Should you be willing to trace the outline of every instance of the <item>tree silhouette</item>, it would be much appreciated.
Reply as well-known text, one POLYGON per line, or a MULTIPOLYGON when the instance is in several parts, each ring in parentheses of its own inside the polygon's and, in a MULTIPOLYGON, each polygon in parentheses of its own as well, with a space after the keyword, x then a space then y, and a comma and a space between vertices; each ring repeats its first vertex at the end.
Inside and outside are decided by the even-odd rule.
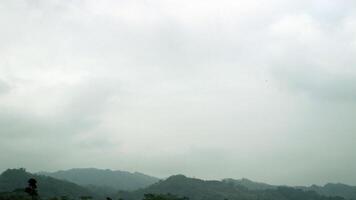
POLYGON ((37 182, 34 178, 30 178, 28 181, 28 187, 26 187, 25 192, 29 194, 33 200, 37 199, 38 195, 37 188, 37 182))
POLYGON ((80 199, 83 200, 89 200, 94 199, 90 196, 81 196, 80 199))

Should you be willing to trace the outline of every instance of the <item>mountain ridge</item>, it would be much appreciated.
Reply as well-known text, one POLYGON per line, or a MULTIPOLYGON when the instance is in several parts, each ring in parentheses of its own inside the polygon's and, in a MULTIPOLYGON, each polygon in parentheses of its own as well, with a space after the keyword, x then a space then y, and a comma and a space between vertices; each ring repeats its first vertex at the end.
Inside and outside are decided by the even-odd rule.
POLYGON ((93 186, 110 188, 114 190, 135 190, 146 187, 154 183, 159 181, 159 179, 155 177, 151 176, 138 172, 130 172, 118 170, 105 169, 91 168, 71 168, 73 169, 54 171, 56 172, 38 172, 40 174, 48 176, 59 179, 65 180, 84 186, 93 186))
POLYGON ((183 175, 173 175, 164 180, 162 180, 144 189, 137 190, 132 192, 119 192, 117 197, 129 200, 138 200, 142 198, 144 194, 171 194, 183 197, 187 197, 191 200, 223 200, 227 199, 232 200, 258 200, 262 199, 269 200, 303 200, 307 199, 312 200, 345 200, 341 197, 328 197, 320 195, 313 191, 307 191, 291 187, 277 187, 276 189, 256 190, 251 190, 241 185, 237 185, 222 181, 214 180, 203 180, 195 178, 190 178, 183 175))
POLYGON ((26 186, 27 188, 27 183, 28 179, 33 178, 37 179, 38 185, 38 191, 40 195, 44 197, 67 196, 73 197, 88 196, 98 196, 86 188, 85 188, 74 183, 45 176, 42 175, 32 174, 28 172, 25 169, 21 168, 19 169, 8 169, 1 173, 0 178, 0 192, 5 192, 22 191, 26 186))
MULTIPOLYGON (((314 185, 308 186, 283 186, 273 185, 261 182, 256 182, 246 178, 238 179, 233 179, 229 178, 220 180, 204 180, 197 178, 191 178, 181 174, 171 176, 165 179, 161 180, 154 178, 154 183, 148 185, 140 188, 124 191, 107 186, 98 184, 79 185, 68 180, 58 179, 54 177, 47 176, 45 172, 32 174, 21 168, 19 169, 9 169, 3 172, 0 176, 0 192, 10 192, 17 189, 26 187, 28 178, 32 177, 38 180, 39 184, 39 193, 45 197, 54 196, 62 196, 66 195, 76 197, 84 195, 99 197, 110 196, 116 194, 120 197, 125 197, 125 200, 137 200, 147 193, 155 193, 157 194, 168 193, 184 197, 187 196, 192 200, 211 199, 231 199, 229 200, 249 199, 254 200, 260 198, 281 199, 285 200, 290 199, 289 193, 300 197, 321 200, 328 199, 342 199, 356 200, 356 187, 340 183, 328 183, 323 186, 314 185), (344 198, 337 198, 336 195, 344 198)), ((135 175, 142 178, 153 178, 140 172, 128 172, 119 170, 115 170, 90 168, 75 168, 68 171, 73 174, 87 170, 87 172, 97 171, 111 175, 114 173, 125 174, 131 176, 135 175)), ((68 170, 61 170, 57 172, 67 174, 68 170)), ((124 178, 121 182, 125 182, 124 178)))
MULTIPOLYGON (((340 183, 327 183, 322 186, 321 186, 314 184, 310 186, 289 186, 287 187, 292 187, 297 189, 301 189, 305 191, 312 191, 316 192, 321 195, 328 196, 340 196, 346 198, 344 199, 356 200, 356 186, 351 186, 346 184, 340 183)), ((275 189, 282 186, 282 187, 285 185, 273 185, 261 182, 257 182, 244 178, 240 179, 223 179, 223 181, 243 186, 251 190, 258 190, 275 189)))

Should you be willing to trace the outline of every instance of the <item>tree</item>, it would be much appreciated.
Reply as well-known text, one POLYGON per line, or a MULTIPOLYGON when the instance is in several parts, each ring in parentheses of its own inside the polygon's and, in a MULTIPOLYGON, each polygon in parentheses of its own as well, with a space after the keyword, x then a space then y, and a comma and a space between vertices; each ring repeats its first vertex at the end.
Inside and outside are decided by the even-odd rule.
POLYGON ((189 198, 187 197, 178 197, 174 195, 167 193, 169 194, 157 194, 147 193, 149 194, 144 194, 144 196, 143 200, 189 200, 189 198))
POLYGON ((30 178, 28 181, 28 187, 26 187, 25 192, 30 195, 33 200, 37 199, 38 195, 37 188, 37 182, 34 178, 30 178))
POLYGON ((80 199, 83 200, 89 200, 94 199, 90 196, 81 196, 80 199))

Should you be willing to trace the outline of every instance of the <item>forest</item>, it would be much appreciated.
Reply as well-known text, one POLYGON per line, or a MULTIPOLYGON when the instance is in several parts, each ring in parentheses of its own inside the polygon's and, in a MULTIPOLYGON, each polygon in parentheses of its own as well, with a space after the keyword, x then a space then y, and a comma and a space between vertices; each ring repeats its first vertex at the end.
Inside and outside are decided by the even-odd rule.
MULTIPOLYGON (((130 190, 114 189, 104 189, 105 186, 81 185, 74 183, 64 179, 59 179, 51 177, 42 173, 38 174, 32 174, 22 168, 18 169, 9 169, 2 173, 0 177, 0 200, 189 200, 285 200, 337 200, 354 199, 341 197, 344 194, 323 195, 314 191, 303 188, 270 185, 263 183, 254 182, 244 179, 241 181, 230 179, 220 181, 214 180, 203 180, 194 178, 190 178, 183 175, 175 175, 155 182, 145 187, 130 190)), ((99 179, 100 170, 92 169, 88 170, 97 172, 95 176, 99 179)), ((140 177, 147 181, 147 177, 140 173, 140 177)), ((130 175, 137 175, 137 173, 131 174, 124 173, 126 178, 130 175)), ((118 174, 118 172, 108 171, 104 173, 118 174)), ((132 176, 135 180, 138 181, 137 176, 132 176)), ((120 175, 124 174, 119 172, 120 175)))

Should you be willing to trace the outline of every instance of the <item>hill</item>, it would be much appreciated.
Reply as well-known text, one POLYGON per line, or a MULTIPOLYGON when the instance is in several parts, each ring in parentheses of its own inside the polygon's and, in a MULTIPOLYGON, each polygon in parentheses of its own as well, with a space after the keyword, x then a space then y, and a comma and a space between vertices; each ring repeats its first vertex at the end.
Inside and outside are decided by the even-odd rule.
POLYGON ((356 187, 354 186, 350 186, 345 184, 337 183, 328 183, 327 185, 321 186, 313 185, 309 187, 298 187, 298 188, 309 191, 314 191, 318 193, 323 195, 328 196, 336 195, 344 197, 345 199, 356 200, 356 187))
POLYGON ((59 179, 65 180, 84 186, 96 189, 101 189, 110 191, 127 190, 135 190, 146 187, 150 185, 159 181, 159 179, 154 177, 143 174, 138 172, 132 173, 124 171, 115 171, 107 169, 105 170, 101 169, 89 168, 76 168, 78 169, 63 170, 51 173, 47 172, 42 172, 38 174, 40 174, 48 176, 59 179))
POLYGON ((15 190, 16 190, 16 193, 20 193, 26 186, 27 188, 27 183, 28 179, 33 178, 37 180, 38 185, 38 189, 39 195, 43 197, 66 196, 70 197, 91 196, 95 196, 97 195, 85 188, 74 183, 68 182, 69 181, 58 180, 54 178, 41 175, 35 175, 25 171, 25 169, 9 169, 5 171, 0 175, 0 192, 4 195, 15 190))
POLYGON ((312 191, 306 191, 289 187, 276 187, 275 189, 257 190, 250 190, 245 187, 233 184, 223 181, 207 181, 193 178, 189 178, 182 175, 176 175, 168 178, 168 179, 161 181, 146 188, 131 192, 119 192, 118 197, 129 200, 139 200, 146 194, 173 194, 182 197, 187 197, 192 200, 223 200, 227 199, 232 200, 258 200, 262 199, 267 200, 345 200, 341 197, 328 197, 322 196, 312 191))
POLYGON ((263 190, 272 189, 276 189, 278 186, 268 184, 259 182, 255 182, 245 178, 241 178, 243 179, 223 179, 223 182, 230 183, 228 184, 233 184, 238 186, 242 186, 248 188, 250 190, 263 190))
MULTIPOLYGON (((301 189, 305 191, 313 191, 321 195, 326 196, 338 196, 346 198, 344 199, 356 200, 356 187, 354 186, 350 186, 345 184, 337 183, 329 183, 322 186, 313 185, 308 187, 306 186, 299 186, 294 188, 299 189, 301 189)), ((246 179, 224 179, 223 181, 227 183, 228 183, 245 187, 249 189, 250 190, 258 190, 275 189, 279 187, 279 186, 267 184, 266 183, 256 182, 246 179)))

